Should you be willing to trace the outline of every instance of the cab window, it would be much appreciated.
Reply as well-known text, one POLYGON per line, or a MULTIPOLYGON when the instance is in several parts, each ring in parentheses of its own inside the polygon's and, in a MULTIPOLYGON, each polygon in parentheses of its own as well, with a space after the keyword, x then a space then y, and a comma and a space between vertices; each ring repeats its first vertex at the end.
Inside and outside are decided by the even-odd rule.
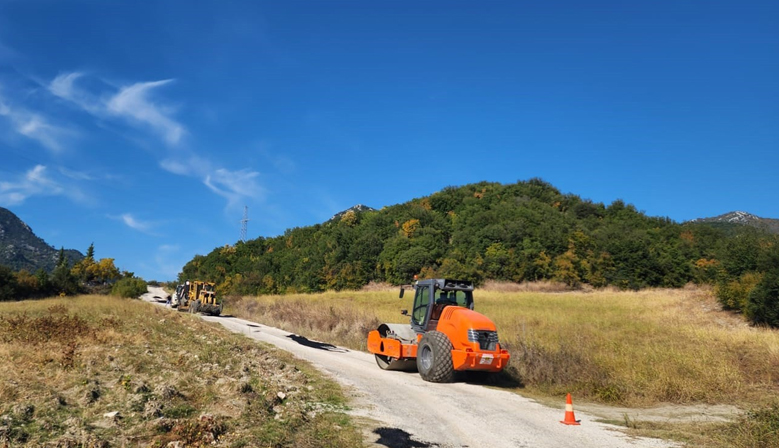
POLYGON ((467 308, 472 308, 473 299, 471 291, 450 291, 436 290, 435 295, 435 303, 440 304, 455 305, 467 308))
POLYGON ((429 286, 421 286, 416 289, 416 292, 412 314, 412 321, 417 325, 422 325, 424 322, 429 302, 429 286))
POLYGON ((473 303, 472 292, 468 291, 457 291, 456 294, 455 300, 458 305, 463 307, 473 309, 473 303))

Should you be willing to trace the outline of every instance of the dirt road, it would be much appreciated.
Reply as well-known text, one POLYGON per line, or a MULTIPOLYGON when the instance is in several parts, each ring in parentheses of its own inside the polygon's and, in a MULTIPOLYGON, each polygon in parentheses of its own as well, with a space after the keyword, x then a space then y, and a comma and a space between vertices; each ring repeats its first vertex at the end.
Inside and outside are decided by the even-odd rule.
MULTIPOLYGON (((560 409, 549 408, 513 393, 465 383, 439 384, 424 382, 417 373, 384 371, 377 367, 373 355, 311 340, 279 329, 228 316, 217 317, 203 316, 205 320, 219 323, 231 331, 274 345, 312 363, 322 371, 329 374, 344 386, 353 398, 350 414, 363 419, 372 427, 367 438, 377 446, 394 447, 495 447, 587 447, 598 448, 621 447, 666 447, 675 445, 656 439, 632 438, 620 433, 618 427, 595 422, 595 417, 576 411, 576 418, 581 420, 581 426, 567 426, 558 422, 564 418, 564 402, 562 398, 560 409)), ((162 291, 150 287, 150 292, 144 299, 155 302, 152 296, 166 297, 162 291)))

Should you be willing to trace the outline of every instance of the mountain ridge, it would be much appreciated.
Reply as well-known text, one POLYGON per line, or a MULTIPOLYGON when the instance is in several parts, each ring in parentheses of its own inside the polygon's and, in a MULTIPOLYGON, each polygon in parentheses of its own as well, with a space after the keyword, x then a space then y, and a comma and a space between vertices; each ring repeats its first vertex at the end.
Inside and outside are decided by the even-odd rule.
MULTIPOLYGON (((41 268, 51 273, 56 266, 59 250, 50 245, 35 234, 30 226, 9 210, 0 206, 0 264, 17 271, 23 269, 33 273, 41 268)), ((83 259, 84 255, 80 251, 73 249, 65 249, 65 255, 71 264, 83 259)))
POLYGON ((755 215, 748 212, 736 210, 716 216, 705 218, 697 218, 688 222, 693 223, 699 223, 721 225, 744 225, 753 227, 775 234, 779 234, 779 219, 771 218, 766 218, 755 215))
POLYGON ((375 211, 377 210, 367 205, 361 204, 357 204, 353 206, 334 215, 326 222, 337 221, 341 219, 345 215, 350 212, 359 213, 370 211, 375 211))

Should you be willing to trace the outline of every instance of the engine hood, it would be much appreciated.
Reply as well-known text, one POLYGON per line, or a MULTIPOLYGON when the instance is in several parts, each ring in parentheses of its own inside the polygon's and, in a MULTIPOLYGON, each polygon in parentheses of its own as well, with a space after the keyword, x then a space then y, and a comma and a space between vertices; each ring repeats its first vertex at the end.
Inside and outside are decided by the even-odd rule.
POLYGON ((463 330, 473 329, 474 330, 481 330, 496 331, 496 326, 491 320, 482 314, 466 308, 452 306, 445 308, 439 321, 439 328, 442 322, 446 321, 446 325, 450 324, 455 328, 463 330))

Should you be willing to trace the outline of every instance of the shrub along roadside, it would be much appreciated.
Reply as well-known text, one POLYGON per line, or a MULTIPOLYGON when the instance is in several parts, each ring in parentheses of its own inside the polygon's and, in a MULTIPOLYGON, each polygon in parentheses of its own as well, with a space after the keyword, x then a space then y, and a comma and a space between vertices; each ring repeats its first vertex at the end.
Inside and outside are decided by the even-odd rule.
POLYGON ((137 298, 147 292, 147 284, 143 279, 137 278, 123 278, 116 282, 111 289, 111 295, 127 298, 137 298))
POLYGON ((735 422, 721 425, 716 438, 724 446, 731 448, 779 447, 779 402, 775 402, 766 406, 753 408, 747 412, 735 422))
MULTIPOLYGON (((726 266, 722 271, 716 289, 717 298, 725 309, 734 310, 744 314, 752 324, 779 328, 779 242, 766 240, 752 248, 747 257, 743 256, 740 258, 751 258, 751 263, 742 262, 735 265, 740 269, 726 266)), ((730 245, 736 245, 735 241, 730 245)))
POLYGON ((94 259, 94 245, 90 245, 85 257, 71 266, 63 248, 60 249, 56 266, 50 274, 41 267, 34 274, 23 269, 14 273, 10 268, 0 265, 0 301, 10 301, 43 298, 59 295, 92 294, 109 294, 115 281, 125 278, 135 278, 134 273, 126 271, 121 272, 114 264, 114 258, 94 259))
POLYGON ((759 283, 749 293, 745 314, 753 323, 779 328, 779 266, 764 275, 759 283))

